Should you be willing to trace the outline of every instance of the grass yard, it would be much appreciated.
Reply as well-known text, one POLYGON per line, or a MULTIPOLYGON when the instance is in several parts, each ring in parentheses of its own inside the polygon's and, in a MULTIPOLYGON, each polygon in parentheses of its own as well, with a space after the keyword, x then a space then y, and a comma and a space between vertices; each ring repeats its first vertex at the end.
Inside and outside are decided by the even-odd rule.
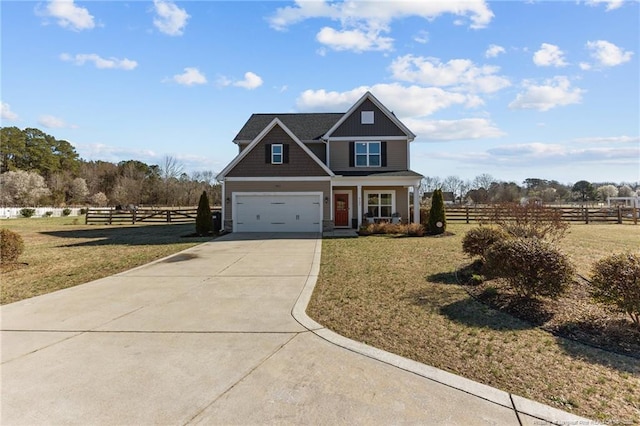
POLYGON ((211 238, 182 238, 181 236, 194 232, 195 224, 144 224, 116 226, 83 225, 84 218, 63 217, 55 218, 8 219, 0 221, 0 227, 7 228, 21 235, 25 244, 25 251, 19 259, 19 265, 1 265, 2 279, 0 285, 0 303, 5 304, 84 283, 133 268, 193 246, 211 238))
MULTIPOLYGON (((448 229, 456 235, 443 237, 405 238, 378 236, 323 241, 321 273, 307 313, 315 320, 340 334, 371 345, 558 408, 607 423, 640 424, 640 362, 637 358, 611 353, 553 335, 504 313, 492 309, 470 297, 464 286, 457 284, 455 270, 470 261, 461 251, 461 237, 474 225, 450 224, 448 229)), ((561 246, 575 263, 580 274, 588 275, 592 262, 613 252, 638 249, 640 245, 640 225, 595 225, 573 225, 561 246)))

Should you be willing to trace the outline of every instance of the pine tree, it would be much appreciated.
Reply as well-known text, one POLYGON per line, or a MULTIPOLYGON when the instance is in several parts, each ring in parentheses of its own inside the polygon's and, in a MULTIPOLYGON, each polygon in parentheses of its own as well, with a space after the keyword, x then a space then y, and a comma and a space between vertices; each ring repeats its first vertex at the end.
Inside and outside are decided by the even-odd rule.
POLYGON ((433 192, 431 204, 431 208, 429 212, 429 216, 427 230, 429 234, 436 235, 444 233, 446 229, 446 215, 443 198, 442 191, 438 189, 433 192))
POLYGON ((213 226, 211 210, 210 209, 208 197, 206 191, 203 191, 202 195, 200 196, 196 220, 196 233, 201 236, 209 235, 212 231, 213 226))

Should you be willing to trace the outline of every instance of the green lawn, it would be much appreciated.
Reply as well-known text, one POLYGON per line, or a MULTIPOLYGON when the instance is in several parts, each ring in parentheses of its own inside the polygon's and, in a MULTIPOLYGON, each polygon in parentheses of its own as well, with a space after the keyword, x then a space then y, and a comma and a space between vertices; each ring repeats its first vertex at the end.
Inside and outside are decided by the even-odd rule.
MULTIPOLYGON (((321 273, 307 313, 315 320, 340 334, 371 345, 576 414, 607 422, 640 423, 640 360, 610 353, 555 336, 508 315, 491 309, 470 297, 465 288, 457 283, 455 272, 460 266, 469 262, 460 249, 462 236, 472 225, 452 224, 447 228, 456 235, 446 237, 404 238, 377 236, 323 241, 321 273)), ((640 226, 626 225, 573 225, 562 245, 581 273, 588 273, 591 262, 612 252, 627 249, 637 249, 640 238, 640 226)))

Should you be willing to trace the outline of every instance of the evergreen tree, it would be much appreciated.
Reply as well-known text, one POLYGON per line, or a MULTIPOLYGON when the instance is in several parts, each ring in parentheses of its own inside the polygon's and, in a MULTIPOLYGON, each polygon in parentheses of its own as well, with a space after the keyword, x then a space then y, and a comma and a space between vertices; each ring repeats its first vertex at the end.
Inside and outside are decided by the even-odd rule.
POLYGON ((208 235, 212 232, 213 228, 212 214, 210 209, 208 197, 206 191, 203 191, 201 196, 200 196, 196 220, 196 233, 201 236, 208 235))
POLYGON ((433 192, 432 199, 432 203, 431 208, 429 212, 429 216, 427 229, 428 233, 432 235, 436 235, 444 233, 446 228, 446 216, 443 198, 442 191, 441 189, 437 189, 433 192))

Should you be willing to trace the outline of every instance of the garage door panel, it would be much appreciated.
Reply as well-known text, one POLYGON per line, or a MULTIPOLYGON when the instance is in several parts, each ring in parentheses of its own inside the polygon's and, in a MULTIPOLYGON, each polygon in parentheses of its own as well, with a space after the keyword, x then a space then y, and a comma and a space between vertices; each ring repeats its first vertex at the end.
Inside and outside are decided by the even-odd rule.
POLYGON ((236 198, 235 208, 237 221, 236 226, 236 232, 318 232, 321 228, 321 210, 320 195, 289 195, 285 194, 259 195, 244 195, 238 194, 236 198))

